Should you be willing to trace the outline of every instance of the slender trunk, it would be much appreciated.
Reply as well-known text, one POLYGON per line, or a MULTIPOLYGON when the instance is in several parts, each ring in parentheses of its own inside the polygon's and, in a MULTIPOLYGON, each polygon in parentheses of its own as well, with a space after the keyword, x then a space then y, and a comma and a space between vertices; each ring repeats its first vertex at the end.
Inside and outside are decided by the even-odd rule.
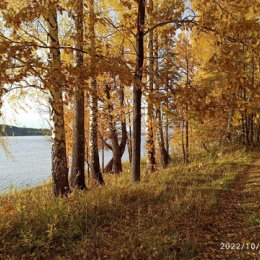
MULTIPOLYGON (((124 154, 128 138, 127 132, 126 119, 125 114, 121 120, 121 134, 122 132, 120 147, 121 157, 122 159, 123 154, 124 154)), ((120 104, 122 111, 124 108, 124 87, 122 86, 120 86, 119 95, 120 104)))
POLYGON ((157 123, 157 136, 159 148, 160 154, 161 166, 162 168, 166 168, 169 162, 169 156, 165 148, 165 144, 164 140, 163 131, 162 118, 161 111, 160 107, 156 109, 157 123))
MULTIPOLYGON (((165 142, 167 154, 169 155, 169 122, 168 115, 166 115, 165 130, 165 142)), ((166 88, 167 96, 166 105, 168 111, 169 105, 168 101, 169 97, 169 91, 168 78, 167 81, 166 88)))
POLYGON ((181 141, 182 139, 182 144, 183 158, 183 162, 185 165, 186 159, 184 158, 186 158, 185 143, 184 138, 184 134, 185 122, 186 121, 182 120, 182 126, 181 129, 182 137, 181 141))
POLYGON ((242 144, 245 144, 245 138, 246 140, 245 135, 245 124, 244 115, 242 111, 241 114, 241 123, 242 133, 241 137, 242 141, 242 144))
POLYGON ((104 167, 105 169, 104 162, 104 141, 102 138, 101 143, 101 153, 102 159, 101 157, 102 163, 102 173, 104 173, 104 167))
POLYGON ((133 89, 133 122, 132 153, 132 182, 140 182, 140 171, 141 149, 141 104, 142 92, 141 88, 142 78, 142 73, 144 58, 144 34, 145 12, 145 0, 138 0, 138 13, 137 22, 136 45, 136 58, 135 77, 135 81, 133 89))
POLYGON ((259 145, 260 141, 260 124, 258 124, 257 129, 256 141, 259 145))
MULTIPOLYGON (((165 144, 164 140, 163 129, 161 105, 160 103, 156 109, 157 130, 157 138, 159 147, 160 157, 161 166, 162 168, 166 168, 168 164, 169 160, 169 156, 165 148, 165 144)), ((156 57, 155 62, 155 75, 158 82, 158 72, 159 68, 158 59, 159 45, 158 40, 158 36, 159 35, 155 34, 154 41, 155 45, 154 56, 156 57)), ((159 86, 157 85, 156 87, 159 94, 159 86)))
POLYGON ((99 184, 104 184, 104 182, 100 168, 98 148, 98 130, 97 132, 98 126, 98 104, 97 93, 96 72, 96 68, 95 64, 96 62, 95 39, 95 30, 94 25, 95 21, 94 4, 94 0, 89 0, 89 32, 91 45, 90 48, 90 74, 91 72, 90 87, 91 90, 90 95, 90 165, 92 176, 99 184))
POLYGON ((48 28, 48 34, 51 48, 50 49, 50 54, 51 80, 52 84, 50 88, 51 98, 50 102, 51 104, 51 115, 53 126, 53 131, 52 135, 53 139, 52 150, 52 168, 53 188, 53 192, 54 196, 66 196, 69 191, 68 174, 66 151, 65 129, 64 126, 64 112, 62 96, 62 84, 61 65, 59 43, 58 33, 57 12, 55 7, 51 4, 49 12, 49 16, 46 20, 48 28))
POLYGON ((131 117, 129 114, 129 131, 128 136, 129 134, 128 139, 128 148, 129 162, 132 163, 132 132, 131 121, 131 117))
MULTIPOLYGON (((85 137, 84 120, 85 122, 84 113, 84 102, 85 104, 84 95, 84 91, 82 85, 84 84, 83 71, 80 71, 80 76, 77 80, 77 85, 75 88, 74 114, 73 142, 72 161, 71 176, 70 181, 72 186, 81 189, 86 189, 85 178, 85 137)), ((83 0, 77 0, 76 7, 75 21, 75 25, 77 33, 76 38, 76 48, 83 50, 83 0)), ((82 70, 83 62, 83 53, 77 50, 76 55, 76 63, 77 68, 82 70)))
MULTIPOLYGON (((255 89, 255 61, 254 54, 252 54, 251 63, 251 67, 252 75, 251 77, 252 89, 255 89)), ((254 142, 254 133, 255 133, 257 129, 254 125, 254 119, 256 116, 256 115, 253 111, 251 121, 251 142, 253 146, 254 142)), ((253 108, 254 110, 254 107, 253 108)))
POLYGON ((110 134, 110 138, 112 146, 113 156, 112 173, 117 174, 121 172, 122 170, 121 155, 120 146, 118 140, 118 136, 115 123, 114 122, 112 114, 113 110, 113 107, 111 103, 110 90, 109 86, 107 85, 106 84, 105 91, 106 97, 108 104, 106 108, 106 109, 108 112, 108 121, 110 134))
POLYGON ((169 156, 169 121, 168 117, 166 117, 165 132, 165 139, 166 151, 169 156))
MULTIPOLYGON (((100 169, 99 157, 98 146, 98 134, 97 130, 98 126, 97 121, 97 111, 98 103, 97 98, 95 94, 90 95, 90 167, 93 179, 97 181, 99 184, 103 184, 104 182, 100 169)), ((92 87, 96 86, 95 82, 92 82, 92 87)))
MULTIPOLYGON (((112 146, 113 156, 111 160, 108 163, 105 168, 105 172, 110 172, 118 174, 118 173, 122 172, 122 157, 124 153, 127 142, 128 137, 127 136, 127 132, 125 116, 121 119, 121 141, 119 145, 119 143, 117 135, 117 131, 115 131, 115 125, 113 122, 113 118, 111 117, 109 118, 110 132, 110 138, 112 142, 112 146)), ((120 85, 119 94, 120 105, 122 109, 123 111, 124 101, 124 87, 120 85)), ((106 108, 109 112, 109 115, 111 115, 113 110, 113 108, 111 104, 106 108)), ((106 94, 108 101, 110 98, 109 90, 107 89, 108 85, 106 88, 106 94)))
POLYGON ((253 146, 254 142, 254 115, 252 112, 249 117, 249 121, 250 135, 250 142, 253 146))
POLYGON ((186 165, 187 164, 190 162, 189 153, 189 124, 188 120, 186 120, 185 125, 186 141, 185 143, 186 145, 185 161, 186 165))
MULTIPOLYGON (((165 139, 166 151, 169 156, 170 156, 170 152, 169 137, 169 119, 167 114, 166 113, 165 128, 165 139)), ((168 112, 169 106, 169 79, 167 75, 166 90, 167 95, 166 106, 168 112)))
POLYGON ((85 160, 87 164, 87 175, 89 181, 90 175, 90 171, 89 156, 89 140, 84 140, 86 141, 85 143, 86 147, 85 160))
MULTIPOLYGON (((187 118, 185 121, 185 136, 186 142, 185 155, 185 164, 188 164, 189 162, 189 123, 187 118)), ((190 64, 189 55, 187 55, 185 61, 186 59, 186 88, 189 88, 190 84, 190 64)), ((188 118, 189 106, 188 102, 187 100, 186 107, 186 111, 187 115, 186 115, 188 118)))
POLYGON ((231 140, 232 134, 231 135, 232 131, 231 129, 232 125, 233 109, 228 113, 227 124, 227 126, 225 135, 228 140, 231 140))
POLYGON ((247 108, 245 111, 245 117, 244 115, 245 121, 245 130, 246 144, 248 145, 250 144, 249 135, 249 118, 247 114, 247 108))
MULTIPOLYGON (((155 157, 155 149, 153 131, 154 133, 153 126, 154 126, 153 105, 150 99, 151 94, 152 96, 154 80, 153 79, 154 68, 153 47, 153 30, 151 30, 148 35, 148 58, 147 63, 148 69, 147 80, 148 84, 147 89, 147 96, 146 101, 147 105, 146 114, 146 142, 147 164, 147 171, 150 172, 154 172, 155 170, 155 166, 156 162, 155 157)), ((148 5, 148 23, 151 24, 153 9, 153 0, 149 0, 148 5)))

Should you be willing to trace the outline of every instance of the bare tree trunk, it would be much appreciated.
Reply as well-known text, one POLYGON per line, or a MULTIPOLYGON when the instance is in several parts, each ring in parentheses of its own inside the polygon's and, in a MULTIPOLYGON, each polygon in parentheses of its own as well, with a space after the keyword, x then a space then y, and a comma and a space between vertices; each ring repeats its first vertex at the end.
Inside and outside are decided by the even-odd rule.
POLYGON ((246 143, 245 139, 246 141, 245 134, 245 123, 244 114, 245 113, 241 112, 241 121, 242 125, 241 123, 242 133, 242 144, 245 144, 246 143))
POLYGON ((106 109, 108 112, 109 121, 108 119, 109 125, 110 136, 112 147, 113 154, 112 173, 117 174, 121 172, 122 170, 121 155, 120 146, 118 140, 118 136, 115 123, 114 123, 112 114, 113 110, 113 107, 111 103, 110 90, 109 86, 107 84, 105 88, 106 97, 108 104, 106 108, 106 109))
MULTIPOLYGON (((121 159, 125 151, 128 138, 127 132, 126 119, 125 114, 121 120, 121 134, 122 132, 120 147, 121 157, 121 159)), ((119 98, 122 111, 124 107, 124 87, 122 86, 120 86, 119 94, 119 98)))
POLYGON ((159 148, 160 154, 161 166, 162 168, 166 168, 169 162, 169 156, 165 148, 165 144, 164 140, 163 131, 162 118, 161 111, 160 107, 156 109, 157 125, 157 136, 159 148))
POLYGON ((166 117, 165 130, 165 139, 166 151, 169 156, 169 121, 168 117, 166 117))
MULTIPOLYGON (((104 160, 104 141, 102 138, 101 143, 101 153, 102 159, 101 157, 102 165, 102 173, 104 173, 104 167, 105 169, 104 160)), ((102 134, 103 136, 103 133, 102 134)))
POLYGON ((98 110, 97 88, 96 77, 96 70, 95 65, 96 59, 95 54, 96 56, 95 45, 95 30, 94 25, 95 21, 94 0, 89 0, 89 30, 91 46, 90 49, 90 70, 91 74, 90 87, 91 91, 90 96, 90 166, 93 178, 100 184, 104 184, 104 182, 100 168, 98 148, 98 130, 97 132, 98 126, 97 118, 98 110))
MULTIPOLYGON (((97 108, 98 104, 96 95, 92 94, 90 98, 90 167, 93 179, 95 179, 99 184, 103 184, 104 182, 101 171, 100 170, 99 158, 98 147, 98 135, 97 126, 98 128, 97 119, 97 108)), ((96 82, 92 82, 92 87, 96 86, 96 82)))
MULTIPOLYGON (((127 132, 125 116, 121 119, 121 141, 119 145, 119 142, 118 137, 116 129, 115 123, 113 123, 113 119, 112 115, 113 107, 110 103, 106 109, 108 110, 110 118, 109 117, 110 138, 112 143, 112 147, 108 147, 113 151, 113 156, 112 158, 107 164, 105 168, 105 172, 109 173, 108 172, 117 174, 121 172, 122 172, 122 157, 124 153, 127 142, 128 137, 127 136, 127 132)), ((124 101, 124 87, 120 85, 119 94, 120 105, 122 109, 123 111, 124 101)), ((106 86, 106 95, 108 102, 110 99, 109 88, 110 87, 106 86)))
POLYGON ((182 139, 182 144, 183 158, 183 162, 185 165, 186 159, 184 158, 186 158, 185 143, 184 138, 184 134, 185 122, 183 118, 182 122, 182 126, 181 129, 182 133, 182 137, 181 141, 182 139))
POLYGON ((58 31, 57 14, 56 9, 54 5, 50 5, 49 10, 49 16, 46 20, 48 28, 48 34, 50 43, 50 55, 51 79, 52 84, 50 88, 51 98, 50 102, 51 104, 51 115, 53 126, 53 130, 52 137, 53 135, 52 154, 52 168, 53 188, 53 192, 54 196, 65 196, 69 193, 68 172, 66 150, 65 130, 64 125, 64 112, 62 96, 62 82, 61 67, 58 31))
MULTIPOLYGON (((155 157, 155 151, 154 138, 153 134, 154 132, 153 128, 154 126, 153 105, 151 101, 150 100, 150 96, 152 95, 153 89, 154 79, 153 81, 154 67, 154 61, 153 54, 154 56, 153 43, 153 30, 151 30, 148 35, 148 58, 147 63, 148 69, 147 80, 148 84, 147 89, 147 96, 146 101, 147 105, 146 114, 146 142, 147 164, 147 171, 150 172, 154 172, 155 170, 155 166, 156 162, 155 157)), ((153 11, 153 0, 149 0, 148 5, 148 14, 149 14, 148 18, 148 23, 151 24, 152 17, 153 11)))
MULTIPOLYGON (((72 161, 71 176, 70 181, 72 186, 81 189, 86 189, 85 178, 85 143, 84 114, 84 102, 85 104, 83 86, 84 84, 83 71, 80 71, 80 76, 77 81, 77 85, 75 88, 74 114, 73 142, 72 161)), ((77 0, 76 6, 75 17, 75 25, 77 33, 76 38, 76 48, 83 50, 83 0, 77 0)), ((83 62, 83 53, 77 50, 76 54, 76 58, 77 68, 82 70, 83 62)))
POLYGON ((244 115, 245 121, 245 130, 246 144, 248 145, 250 144, 249 135, 249 118, 247 114, 247 108, 245 111, 245 117, 244 115))
POLYGON ((252 112, 249 116, 249 121, 250 135, 250 142, 252 146, 254 143, 254 115, 252 112))
MULTIPOLYGON (((166 115, 165 130, 165 142, 167 154, 169 155, 170 151, 169 150, 169 122, 168 115, 166 115)), ((168 110, 169 107, 169 101, 168 103, 169 96, 169 92, 168 77, 167 79, 166 89, 167 95, 167 99, 166 104, 168 110)))
POLYGON ((89 140, 86 140, 85 144, 86 148, 85 159, 86 164, 87 162, 87 175, 89 181, 90 175, 90 171, 89 156, 89 140))
POLYGON ((129 131, 128 136, 129 134, 128 138, 128 142, 127 145, 128 143, 128 148, 129 162, 132 163, 132 132, 131 121, 131 117, 129 114, 129 131))
POLYGON ((187 119, 185 122, 185 128, 186 132, 185 130, 186 136, 186 147, 185 160, 185 164, 188 164, 190 162, 189 153, 189 123, 187 119))
POLYGON ((259 145, 260 141, 260 124, 258 124, 257 129, 256 141, 259 145))
MULTIPOLYGON (((165 148, 165 143, 164 141, 163 130, 161 105, 160 103, 156 109, 156 113, 157 129, 157 141, 159 146, 160 158, 160 162, 162 168, 166 168, 169 162, 169 156, 165 148)), ((155 45, 154 56, 156 57, 155 62, 155 71, 156 79, 158 79, 158 72, 159 68, 158 59, 159 45, 158 40, 158 36, 159 35, 155 34, 154 41, 155 45)), ((159 86, 157 86, 157 90, 159 94, 159 86)))
MULTIPOLYGON (((252 74, 251 79, 252 87, 254 90, 255 86, 255 59, 254 54, 252 54, 251 63, 251 69, 252 73, 250 74, 252 74)), ((253 146, 255 142, 254 141, 254 134, 257 130, 257 128, 255 126, 254 122, 254 118, 255 118, 257 114, 253 112, 252 111, 251 126, 251 142, 253 146)), ((254 106, 253 109, 255 109, 254 106)))
POLYGON ((142 73, 144 58, 144 34, 145 12, 145 0, 138 0, 137 28, 136 39, 136 56, 135 79, 135 83, 133 89, 133 122, 132 153, 132 182, 140 182, 140 172, 141 150, 141 104, 142 92, 141 88, 142 78, 142 73))

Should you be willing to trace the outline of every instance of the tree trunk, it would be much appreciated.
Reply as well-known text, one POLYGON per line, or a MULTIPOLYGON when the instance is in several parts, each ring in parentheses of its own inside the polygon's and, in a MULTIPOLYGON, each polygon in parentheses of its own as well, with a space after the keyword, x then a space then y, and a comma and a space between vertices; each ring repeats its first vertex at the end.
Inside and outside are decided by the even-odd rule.
POLYGON ((129 162, 132 163, 132 131, 131 122, 131 118, 129 114, 129 131, 128 136, 129 134, 128 138, 128 142, 127 145, 128 143, 128 148, 129 162))
POLYGON ((144 58, 144 34, 145 12, 145 0, 138 0, 138 12, 137 22, 136 45, 136 58, 135 77, 135 81, 133 89, 133 125, 132 148, 132 182, 140 182, 140 171, 141 149, 141 105, 142 91, 141 87, 142 81, 142 73, 144 58))
MULTIPOLYGON (((108 163, 105 168, 105 172, 115 173, 119 173, 122 171, 122 164, 121 160, 124 153, 128 138, 127 136, 127 132, 125 116, 124 115, 122 120, 121 118, 121 134, 122 132, 121 140, 120 144, 116 145, 113 145, 113 140, 112 142, 112 146, 113 156, 111 160, 108 163), (118 159, 114 160, 114 157, 118 156, 116 155, 119 154, 119 155, 118 159), (116 172, 112 169, 121 169, 117 172, 116 172), (115 153, 114 154, 114 149, 117 152, 115 153), (118 150, 119 148, 119 152, 118 150)), ((124 87, 122 86, 120 86, 119 95, 120 104, 122 109, 123 109, 124 103, 124 87)), ((116 137, 114 141, 114 142, 118 141, 117 133, 116 132, 116 137)), ((113 108, 106 108, 112 112, 111 109, 113 110, 113 108)), ((109 130, 112 130, 109 132, 113 132, 113 128, 109 130)), ((114 125, 110 126, 115 128, 115 126, 114 125)), ((110 96, 106 96, 109 97, 110 100, 110 96)), ((113 118, 109 119, 112 120, 112 119, 113 118)))
POLYGON ((185 148, 184 134, 185 122, 183 118, 182 123, 181 131, 182 135, 182 139, 180 140, 182 140, 182 144, 183 158, 183 163, 185 164, 186 153, 185 148))
POLYGON ((241 112, 241 121, 242 135, 241 133, 242 144, 245 144, 245 139, 246 141, 245 134, 245 125, 244 114, 245 113, 241 112))
MULTIPOLYGON (((147 81, 148 84, 147 89, 147 96, 146 101, 147 105, 146 114, 146 142, 147 164, 147 172, 154 172, 155 170, 155 166, 156 162, 155 157, 155 151, 154 138, 153 134, 154 132, 153 128, 154 124, 153 107, 153 105, 150 99, 151 94, 152 96, 154 80, 153 79, 154 68, 153 47, 153 30, 151 30, 148 35, 148 57, 147 64, 148 68, 147 81)), ((148 5, 148 10, 149 18, 148 23, 151 24, 153 9, 153 0, 149 0, 148 5)))
POLYGON ((108 115, 109 119, 108 120, 110 135, 111 142, 112 146, 113 156, 112 173, 117 174, 119 174, 122 170, 121 155, 120 146, 118 140, 118 136, 115 123, 114 123, 112 114, 113 110, 113 107, 111 103, 110 89, 108 85, 106 85, 105 90, 106 97, 108 104, 106 108, 107 112, 108 110, 108 115))
POLYGON ((186 132, 185 130, 186 136, 186 151, 185 156, 186 154, 185 159, 185 164, 188 164, 190 162, 189 153, 189 124, 188 120, 186 120, 185 124, 185 128, 186 132))
MULTIPOLYGON (((101 171, 100 170, 99 156, 98 147, 98 132, 97 130, 98 126, 97 121, 98 103, 97 98, 95 94, 91 94, 90 99, 90 167, 93 179, 97 181, 100 184, 104 184, 104 182, 101 171)), ((93 89, 96 85, 95 80, 91 85, 93 89)))
POLYGON ((85 157, 85 161, 87 164, 87 177, 89 181, 90 175, 90 170, 89 155, 89 140, 85 140, 86 142, 85 141, 86 150, 85 157))
POLYGON ((252 112, 249 117, 250 121, 249 119, 250 135, 250 142, 252 146, 254 143, 254 115, 252 112))
POLYGON ((258 124, 257 129, 256 141, 259 145, 260 141, 260 124, 258 124))
POLYGON ((53 139, 52 150, 52 168, 53 188, 53 192, 54 196, 65 196, 69 193, 68 172, 66 150, 65 130, 64 125, 64 112, 62 96, 62 82, 60 53, 59 44, 58 31, 57 14, 55 6, 51 4, 49 11, 49 16, 46 20, 48 29, 48 34, 50 43, 50 55, 51 79, 51 84, 50 88, 51 98, 50 102, 51 104, 51 115, 53 126, 53 131, 52 135, 53 139))
POLYGON ((159 148, 160 154, 161 166, 162 168, 166 168, 169 162, 169 156, 166 149, 165 150, 165 145, 163 133, 163 129, 162 120, 161 111, 160 107, 156 109, 157 125, 157 136, 159 148))
MULTIPOLYGON (((104 151, 105 153, 104 148, 105 148, 104 145, 104 141, 102 138, 101 143, 102 147, 101 148, 101 155, 102 159, 101 157, 102 165, 102 173, 104 173, 105 166, 104 163, 105 165, 104 160, 104 155, 105 157, 104 151)), ((103 136, 103 133, 102 134, 103 136)))
MULTIPOLYGON (((73 140, 72 162, 71 175, 70 179, 72 187, 75 187, 81 189, 86 189, 85 178, 85 144, 84 113, 84 91, 82 88, 84 84, 83 71, 82 72, 83 60, 83 53, 77 50, 76 55, 76 63, 77 68, 81 70, 80 72, 80 76, 77 81, 77 85, 75 88, 74 114, 73 140)), ((77 33, 76 38, 76 48, 83 50, 83 0, 77 0, 76 6, 75 21, 75 25, 77 33)))
MULTIPOLYGON (((166 168, 169 162, 169 156, 165 148, 164 136, 163 135, 163 127, 161 111, 161 105, 160 103, 156 109, 156 113, 157 129, 157 140, 159 147, 161 167, 164 168, 166 168)), ((155 62, 155 75, 157 79, 157 81, 159 76, 158 73, 159 68, 158 59, 159 47, 158 38, 158 34, 155 34, 154 39, 155 46, 154 51, 154 56, 156 57, 155 62)), ((159 87, 157 84, 156 88, 159 95, 159 87)))
MULTIPOLYGON (((169 152, 169 122, 168 115, 166 115, 165 130, 165 139, 166 151, 169 157, 170 150, 169 152)), ((169 97, 169 80, 167 75, 167 79, 166 88, 167 96, 166 105, 168 111, 169 108, 169 101, 168 103, 169 97)))
POLYGON ((246 144, 248 145, 250 144, 249 135, 249 116, 247 114, 247 108, 245 111, 245 130, 246 144))
POLYGON ((97 119, 98 109, 97 88, 96 79, 96 68, 95 64, 96 62, 95 39, 95 30, 94 25, 95 21, 94 4, 94 0, 89 0, 89 26, 90 44, 91 42, 90 51, 90 71, 91 75, 90 86, 90 167, 93 179, 97 181, 100 184, 104 184, 103 176, 100 170, 99 156, 98 149, 98 123, 97 119))
MULTIPOLYGON (((122 132, 120 147, 120 151, 121 155, 120 159, 121 159, 125 151, 126 146, 128 138, 127 131, 126 121, 125 114, 121 120, 121 134, 122 132)), ((123 111, 124 103, 124 87, 122 86, 120 86, 119 95, 120 105, 123 111)))

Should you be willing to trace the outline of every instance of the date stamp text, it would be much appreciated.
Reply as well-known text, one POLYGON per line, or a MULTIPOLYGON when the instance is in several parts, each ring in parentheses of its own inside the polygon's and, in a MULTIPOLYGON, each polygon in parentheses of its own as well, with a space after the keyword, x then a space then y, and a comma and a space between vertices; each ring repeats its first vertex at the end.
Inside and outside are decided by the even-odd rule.
POLYGON ((249 242, 243 243, 245 242, 239 243, 222 242, 220 244, 220 249, 223 250, 249 250, 256 251, 260 249, 260 245, 259 243, 249 242))

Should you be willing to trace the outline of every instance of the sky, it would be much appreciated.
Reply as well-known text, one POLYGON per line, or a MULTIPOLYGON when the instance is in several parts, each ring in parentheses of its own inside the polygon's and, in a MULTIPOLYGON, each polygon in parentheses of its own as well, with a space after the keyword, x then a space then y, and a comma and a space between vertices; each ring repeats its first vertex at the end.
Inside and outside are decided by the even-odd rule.
MULTIPOLYGON (((28 97, 20 96, 14 98, 12 95, 6 95, 3 99, 3 105, 1 110, 3 115, 0 119, 0 124, 5 124, 22 127, 37 128, 50 128, 48 123, 49 119, 49 115, 46 110, 39 106, 36 102, 32 97, 28 97)), ((42 100, 43 104, 46 101, 42 100)))

